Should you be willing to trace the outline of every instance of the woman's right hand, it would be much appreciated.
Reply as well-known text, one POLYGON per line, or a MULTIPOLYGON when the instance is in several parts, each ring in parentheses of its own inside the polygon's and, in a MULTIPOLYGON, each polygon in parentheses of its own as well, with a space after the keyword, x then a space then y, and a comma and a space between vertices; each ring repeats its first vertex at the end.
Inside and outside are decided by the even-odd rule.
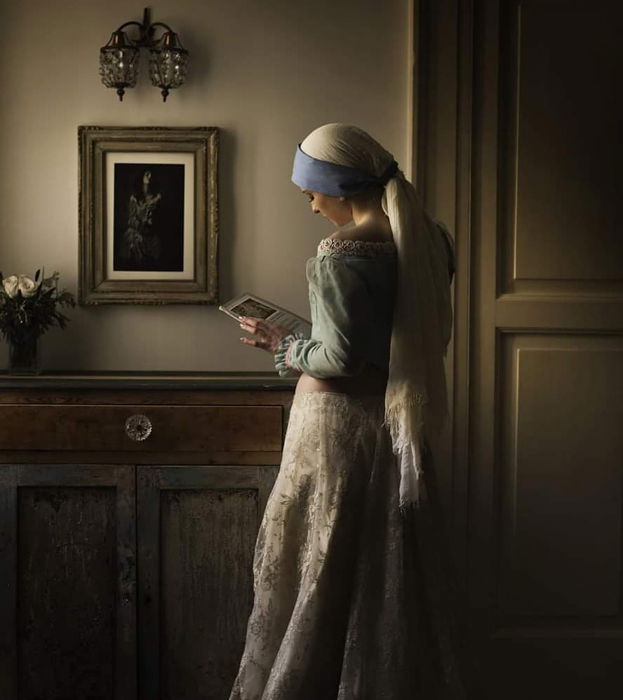
POLYGON ((291 334, 291 330, 281 325, 257 318, 244 316, 240 318, 240 328, 254 336, 253 338, 241 337, 241 342, 264 350, 272 354, 275 353, 283 338, 291 334))

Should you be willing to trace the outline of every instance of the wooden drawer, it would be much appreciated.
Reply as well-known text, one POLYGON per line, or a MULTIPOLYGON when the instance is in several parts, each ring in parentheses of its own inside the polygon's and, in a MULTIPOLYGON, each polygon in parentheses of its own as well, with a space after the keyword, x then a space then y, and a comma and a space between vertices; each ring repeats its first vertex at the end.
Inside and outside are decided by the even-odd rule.
POLYGON ((99 405, 0 405, 0 450, 50 450, 148 452, 255 451, 280 451, 282 442, 282 406, 243 406, 229 405, 191 406, 169 405, 125 405, 121 406, 99 405), (126 431, 126 420, 135 415, 147 416, 151 425, 151 434, 142 441, 133 440, 126 431))

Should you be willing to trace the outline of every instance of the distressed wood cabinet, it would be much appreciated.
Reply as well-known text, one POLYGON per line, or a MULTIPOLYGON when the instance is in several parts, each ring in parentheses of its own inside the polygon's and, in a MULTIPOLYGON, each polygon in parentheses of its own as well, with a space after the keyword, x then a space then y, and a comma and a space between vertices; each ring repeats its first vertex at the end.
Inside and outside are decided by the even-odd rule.
POLYGON ((4 700, 85 700, 226 699, 237 669, 252 601, 252 555, 259 522, 279 465, 286 413, 292 394, 292 383, 269 376, 93 376, 63 375, 12 379, 0 374, 0 697, 4 700))

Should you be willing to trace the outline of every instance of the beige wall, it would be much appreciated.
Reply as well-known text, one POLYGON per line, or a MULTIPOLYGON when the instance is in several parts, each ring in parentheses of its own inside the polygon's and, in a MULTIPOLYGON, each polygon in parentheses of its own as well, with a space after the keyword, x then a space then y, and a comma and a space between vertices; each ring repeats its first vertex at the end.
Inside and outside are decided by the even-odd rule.
MULTIPOLYGON (((294 146, 313 128, 330 120, 357 123, 383 142, 406 167, 407 139, 407 0, 318 0, 311 2, 239 0, 162 0, 153 7, 152 20, 172 24, 192 56, 188 84, 172 94, 165 105, 145 74, 120 104, 114 92, 99 83, 98 50, 121 22, 141 19, 143 5, 131 6, 120 0, 55 0, 2 0, 0 8, 3 39, 0 43, 0 84, 2 88, 0 127, 0 269, 4 274, 31 273, 40 266, 61 272, 61 281, 75 293, 77 285, 77 125, 217 125, 221 130, 221 213, 220 272, 222 300, 251 289, 308 316, 304 261, 313 254, 318 240, 331 232, 331 224, 311 214, 308 205, 289 180, 294 146)), ((241 344, 238 326, 213 307, 163 307, 113 306, 70 309, 72 322, 65 331, 54 329, 43 337, 42 360, 45 369, 234 371, 272 369, 270 356, 241 344)), ((0 343, 0 367, 6 366, 6 346, 0 343)))

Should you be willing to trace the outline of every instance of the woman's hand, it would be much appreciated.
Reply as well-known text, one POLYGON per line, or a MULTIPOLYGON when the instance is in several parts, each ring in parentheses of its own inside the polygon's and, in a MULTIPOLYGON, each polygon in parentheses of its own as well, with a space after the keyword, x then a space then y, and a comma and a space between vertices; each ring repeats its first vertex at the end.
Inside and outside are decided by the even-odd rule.
POLYGON ((291 330, 281 325, 257 318, 244 316, 240 318, 240 328, 256 337, 250 338, 245 337, 239 338, 243 343, 257 347, 274 355, 282 339, 293 332, 291 330))

